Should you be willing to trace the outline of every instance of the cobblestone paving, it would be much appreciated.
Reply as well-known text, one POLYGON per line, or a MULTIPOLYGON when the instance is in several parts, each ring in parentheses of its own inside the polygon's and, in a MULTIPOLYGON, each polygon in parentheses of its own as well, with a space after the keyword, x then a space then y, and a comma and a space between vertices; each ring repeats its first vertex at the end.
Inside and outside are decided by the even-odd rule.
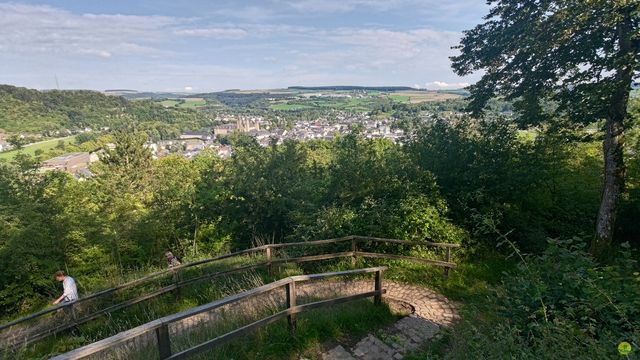
MULTIPOLYGON (((417 349, 421 345, 436 335, 440 328, 450 326, 458 317, 455 307, 447 298, 431 290, 422 287, 397 283, 384 280, 383 285, 387 292, 384 298, 408 303, 416 312, 398 321, 394 324, 362 339, 349 351, 340 345, 322 354, 322 360, 401 360, 407 352, 417 349)), ((347 292, 357 292, 370 289, 371 283, 359 282, 344 283, 347 292)))
POLYGON ((356 360, 343 346, 339 345, 338 346, 329 351, 325 354, 323 354, 323 359, 340 360, 356 360))

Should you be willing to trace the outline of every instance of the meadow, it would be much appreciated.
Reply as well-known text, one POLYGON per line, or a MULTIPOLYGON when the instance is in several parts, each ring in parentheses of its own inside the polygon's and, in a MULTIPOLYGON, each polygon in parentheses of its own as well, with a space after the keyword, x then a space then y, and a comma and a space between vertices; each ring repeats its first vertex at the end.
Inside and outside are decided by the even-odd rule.
POLYGON ((399 92, 389 95, 390 98, 395 101, 409 103, 414 104, 426 102, 432 102, 443 101, 453 99, 458 99, 463 96, 460 95, 449 93, 429 91, 402 91, 404 92, 399 92))
POLYGON ((61 141, 65 144, 69 144, 75 142, 76 135, 71 136, 52 139, 26 145, 22 149, 18 150, 13 150, 0 153, 0 159, 4 159, 9 160, 13 159, 17 154, 21 153, 32 156, 35 156, 37 151, 40 150, 45 153, 55 148, 61 141))

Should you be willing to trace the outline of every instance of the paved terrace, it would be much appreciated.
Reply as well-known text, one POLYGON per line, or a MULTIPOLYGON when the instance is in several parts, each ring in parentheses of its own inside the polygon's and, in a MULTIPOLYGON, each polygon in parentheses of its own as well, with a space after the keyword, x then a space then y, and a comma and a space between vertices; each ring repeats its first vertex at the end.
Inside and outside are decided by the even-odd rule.
MULTIPOLYGON (((424 287, 404 284, 385 280, 383 286, 387 291, 385 298, 403 302, 409 304, 413 310, 412 314, 398 321, 394 324, 377 333, 377 335, 369 334, 350 349, 347 345, 339 345, 321 355, 323 360, 377 360, 402 359, 406 353, 415 350, 435 336, 441 328, 451 326, 459 317, 455 307, 446 297, 424 287)), ((352 282, 355 292, 367 289, 371 285, 364 282, 352 282)))

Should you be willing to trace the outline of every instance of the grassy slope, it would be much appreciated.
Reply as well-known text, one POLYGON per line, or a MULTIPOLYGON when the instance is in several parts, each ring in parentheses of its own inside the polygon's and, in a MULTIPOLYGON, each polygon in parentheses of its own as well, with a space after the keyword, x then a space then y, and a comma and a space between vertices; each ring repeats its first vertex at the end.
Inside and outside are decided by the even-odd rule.
POLYGON ((390 97, 396 97, 404 102, 414 103, 431 102, 443 101, 445 100, 461 98, 462 96, 454 94, 448 93, 435 92, 415 91, 405 91, 392 94, 390 97))
MULTIPOLYGON (((201 282, 181 290, 179 299, 170 293, 113 313, 108 317, 101 317, 72 330, 40 342, 22 350, 15 358, 26 359, 46 357, 68 351, 164 316, 188 309, 200 305, 288 276, 304 273, 330 271, 330 269, 349 269, 349 262, 340 263, 318 264, 301 268, 294 265, 285 265, 273 276, 268 276, 264 271, 250 272, 231 275, 209 282, 201 282)), ((345 339, 353 336, 358 337, 367 332, 397 320, 387 306, 377 307, 369 300, 332 307, 330 312, 327 307, 307 314, 300 315, 298 325, 299 330, 295 339, 289 339, 286 321, 281 321, 214 352, 214 358, 225 359, 232 353, 234 359, 276 359, 297 358, 297 354, 305 354, 314 359, 322 343, 332 339, 345 339)), ((232 321, 226 326, 209 329, 184 339, 176 339, 176 346, 186 348, 188 343, 198 343, 222 333, 246 324, 232 321)), ((226 268, 239 263, 225 261, 215 267, 226 268)), ((146 358, 149 354, 140 354, 141 358, 146 358)))
MULTIPOLYGON (((358 340, 369 332, 380 327, 393 323, 399 318, 394 316, 386 305, 376 306, 369 300, 360 300, 353 302, 316 310, 305 313, 299 314, 297 318, 297 329, 295 337, 291 336, 286 321, 280 321, 259 330, 253 334, 197 356, 196 359, 214 359, 218 360, 235 359, 257 360, 266 359, 287 359, 296 360, 301 358, 318 359, 323 351, 323 343, 328 341, 332 342, 350 343, 358 340)), ((238 324, 228 329, 208 329, 189 337, 189 341, 179 342, 175 345, 179 350, 183 350, 195 343, 203 342, 242 324, 238 324)), ((141 358, 150 355, 145 353, 141 358)))
POLYGON ((68 144, 74 142, 76 136, 67 136, 69 137, 57 138, 24 146, 24 148, 20 150, 14 150, 0 153, 0 159, 4 159, 9 160, 13 159, 17 154, 22 153, 29 155, 34 156, 37 150, 41 150, 45 153, 53 149, 57 146, 59 141, 63 141, 68 144))
MULTIPOLYGON (((262 271, 229 276, 212 282, 204 282, 182 290, 178 301, 172 293, 114 313, 108 318, 102 318, 81 326, 77 329, 47 340, 23 351, 19 358, 43 357, 67 351, 163 316, 199 305, 284 277, 304 273, 316 273, 349 269, 350 261, 324 261, 297 265, 289 264, 276 268, 276 275, 270 277, 262 271)), ((207 354, 202 358, 227 359, 296 359, 301 355, 311 359, 317 358, 322 343, 329 342, 357 340, 366 333, 382 327, 397 319, 386 307, 376 307, 369 300, 361 302, 322 309, 308 314, 300 315, 297 338, 289 338, 286 321, 280 321, 249 336, 207 354)), ((421 285, 438 291, 457 303, 463 316, 473 317, 481 313, 491 314, 490 303, 490 285, 499 282, 503 272, 513 268, 513 263, 500 258, 476 256, 474 262, 466 262, 461 254, 454 252, 453 261, 461 264, 444 280, 442 268, 401 261, 393 261, 373 259, 358 259, 357 268, 381 265, 386 265, 390 267, 383 277, 387 279, 421 285)), ((241 325, 237 323, 231 327, 210 329, 183 340, 177 339, 175 346, 182 349, 188 347, 187 342, 194 344, 241 325)), ((421 352, 416 352, 411 359, 428 359, 437 351, 446 351, 447 344, 446 339, 432 344, 421 352)), ((223 263, 218 266, 232 266, 223 263)))

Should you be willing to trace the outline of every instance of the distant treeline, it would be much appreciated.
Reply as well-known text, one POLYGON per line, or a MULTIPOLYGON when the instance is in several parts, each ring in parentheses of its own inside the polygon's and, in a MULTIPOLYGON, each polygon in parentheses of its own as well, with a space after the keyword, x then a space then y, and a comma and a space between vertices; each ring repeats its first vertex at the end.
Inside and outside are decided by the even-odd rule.
POLYGON ((348 91, 355 90, 378 91, 390 92, 397 91, 403 91, 416 90, 415 88, 403 86, 386 86, 378 87, 356 86, 320 86, 314 87, 296 86, 292 86, 287 89, 294 90, 330 90, 337 91, 344 90, 348 91))

